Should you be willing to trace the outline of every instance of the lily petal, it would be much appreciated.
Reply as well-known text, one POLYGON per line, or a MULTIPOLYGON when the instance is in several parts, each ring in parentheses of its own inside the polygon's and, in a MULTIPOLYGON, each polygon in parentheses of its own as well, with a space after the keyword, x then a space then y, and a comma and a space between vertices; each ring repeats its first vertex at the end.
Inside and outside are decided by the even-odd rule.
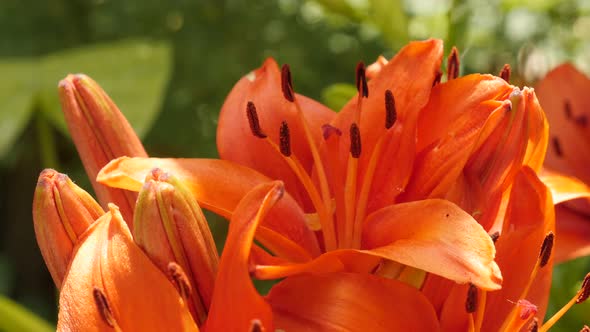
POLYGON ((267 298, 273 309, 276 327, 288 331, 435 331, 439 330, 436 314, 427 300, 418 290, 400 282, 366 274, 334 273, 318 275, 303 275, 286 279, 272 288, 267 298))
POLYGON ((432 91, 428 104, 420 113, 418 125, 418 139, 417 144, 418 154, 411 180, 403 195, 405 200, 414 200, 427 197, 434 198, 442 198, 462 173, 465 164, 480 140, 484 140, 487 133, 483 129, 485 125, 495 121, 503 110, 503 100, 512 92, 512 88, 502 79, 489 75, 475 74, 458 78, 435 86, 432 91))
POLYGON ((472 283, 483 289, 492 290, 499 289, 503 278, 497 265, 494 261, 495 249, 490 237, 478 223, 467 213, 451 202, 438 199, 425 200, 399 204, 384 208, 374 213, 367 218, 363 232, 363 247, 372 250, 366 250, 385 258, 451 279, 459 283, 472 283))
MULTIPOLYGON (((260 184, 269 182, 270 179, 254 170, 228 161, 211 159, 171 159, 149 158, 130 158, 122 157, 112 161, 101 170, 97 177, 97 182, 110 186, 135 191, 139 191, 142 187, 146 176, 152 169, 157 168, 165 169, 176 176, 193 194, 201 207, 212 211, 230 219, 239 202, 251 189, 260 184)), ((303 248, 312 257, 319 255, 319 249, 315 235, 306 225, 304 213, 290 195, 286 194, 262 225, 286 237, 303 248)))
MULTIPOLYGON (((395 124, 388 132, 396 130, 401 131, 394 140, 390 138, 395 144, 390 144, 380 154, 381 158, 375 173, 375 178, 380 179, 374 183, 371 206, 370 210, 374 210, 392 203, 395 197, 405 185, 410 174, 413 158, 407 158, 414 154, 415 129, 418 113, 428 101, 434 78, 441 64, 443 48, 442 41, 433 39, 424 41, 410 43, 399 51, 397 55, 384 65, 377 75, 368 82, 369 97, 362 100, 361 120, 359 125, 362 142, 362 152, 359 163, 360 174, 364 174, 368 165, 377 142, 386 133, 385 122, 385 104, 384 95, 386 90, 391 90, 394 97, 397 113, 397 119, 395 124)), ((349 129, 356 116, 358 99, 354 97, 338 114, 331 124, 342 131, 343 135, 340 141, 340 162, 345 166, 349 154, 350 140, 349 129)))
POLYGON ((231 221, 225 247, 223 251, 215 284, 215 288, 206 326, 207 331, 245 331, 252 330, 252 325, 257 324, 263 330, 274 331, 271 308, 258 293, 254 287, 249 275, 248 261, 256 229, 272 208, 282 197, 284 193, 284 186, 282 182, 276 181, 271 183, 261 184, 248 193, 239 204, 231 221))
POLYGON ((541 181, 550 189, 554 204, 558 204, 567 201, 580 198, 590 198, 590 187, 576 178, 555 172, 545 168, 540 175, 541 181))
POLYGON ((576 258, 590 255, 590 220, 588 216, 562 205, 555 206, 556 221, 556 230, 555 259, 555 263, 565 262, 576 258))
POLYGON ((555 223, 553 205, 550 192, 537 177, 532 168, 524 167, 517 173, 511 193, 511 199, 507 208, 504 226, 500 236, 496 243, 498 264, 503 272, 504 281, 501 290, 488 293, 485 317, 493 317, 484 321, 483 331, 497 331, 500 327, 510 311, 514 308, 516 302, 521 299, 523 290, 528 283, 533 282, 529 292, 523 296, 538 307, 537 317, 541 320, 544 316, 548 300, 554 258, 552 256, 546 265, 539 270, 531 282, 531 273, 538 262, 540 250, 545 237, 549 231, 555 232, 555 223))
POLYGON ((57 331, 107 331, 113 328, 123 331, 198 331, 184 302, 170 282, 132 240, 130 232, 117 209, 114 205, 110 205, 110 211, 94 223, 80 240, 60 294, 60 307, 57 331))
MULTIPOLYGON (((227 97, 221 110, 217 132, 217 145, 219 154, 222 159, 233 161, 257 170, 272 179, 280 179, 285 182, 286 188, 298 202, 303 203, 308 198, 300 183, 281 156, 264 141, 252 135, 246 112, 247 103, 251 101, 256 106, 262 130, 274 142, 279 143, 279 131, 282 121, 286 121, 290 128, 293 152, 301 162, 304 167, 310 173, 313 161, 309 146, 305 139, 304 130, 298 119, 295 104, 286 100, 281 89, 281 73, 274 59, 268 58, 261 67, 244 76, 234 87, 227 97)), ((321 125, 331 122, 335 113, 321 104, 296 93, 296 99, 300 106, 308 123, 312 125, 311 130, 315 144, 319 145, 321 138, 321 125)))
POLYGON ((564 173, 568 175, 577 177, 586 183, 590 183, 590 172, 587 171, 590 164, 590 155, 586 153, 580 153, 580 151, 590 151, 590 141, 587 121, 590 114, 590 99, 587 94, 590 89, 590 79, 570 64, 563 64, 550 71, 543 80, 538 83, 535 89, 548 120, 551 125, 550 132, 554 147, 547 150, 546 166, 564 173))

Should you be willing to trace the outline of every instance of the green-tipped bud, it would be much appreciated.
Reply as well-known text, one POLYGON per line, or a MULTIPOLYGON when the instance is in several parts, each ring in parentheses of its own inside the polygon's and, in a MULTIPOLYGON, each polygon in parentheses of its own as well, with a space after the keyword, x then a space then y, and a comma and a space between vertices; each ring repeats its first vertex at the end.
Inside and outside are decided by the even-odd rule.
POLYGON ((72 255, 72 250, 81 234, 98 218, 105 213, 99 204, 86 192, 75 184, 65 175, 51 169, 46 169, 40 174, 34 196, 33 207, 33 213, 34 227, 38 244, 41 250, 42 255, 49 270, 56 286, 60 289, 72 255))
POLYGON ((133 233, 135 241, 148 255, 157 266, 165 273, 169 274, 170 263, 174 262, 181 267, 190 283, 192 291, 190 295, 189 306, 196 321, 202 324, 206 317, 211 301, 216 273, 219 259, 213 238, 205 218, 198 204, 192 195, 179 180, 159 169, 153 169, 146 178, 144 186, 140 192, 135 210, 134 228, 133 233))

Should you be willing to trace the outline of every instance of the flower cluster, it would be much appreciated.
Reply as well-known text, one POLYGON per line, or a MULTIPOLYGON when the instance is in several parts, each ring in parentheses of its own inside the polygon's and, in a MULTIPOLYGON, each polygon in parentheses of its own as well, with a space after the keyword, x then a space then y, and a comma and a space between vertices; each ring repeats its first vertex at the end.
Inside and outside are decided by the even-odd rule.
MULTIPOLYGON (((435 331, 517 331, 524 327, 546 330, 574 303, 584 301, 590 294, 590 273, 577 294, 556 317, 543 324, 554 262, 587 254, 587 247, 559 239, 566 231, 555 218, 554 204, 590 195, 590 190, 579 180, 542 169, 547 146, 558 138, 550 139, 547 120, 533 89, 509 85, 510 68, 506 65, 499 76, 477 74, 459 76, 459 54, 454 47, 448 58, 446 80, 441 70, 444 45, 437 39, 410 43, 389 61, 382 57, 367 68, 360 62, 355 71, 358 94, 337 113, 294 91, 290 68, 268 58, 261 67, 242 77, 229 94, 220 112, 216 143, 221 159, 149 158, 134 132, 113 102, 95 82, 83 75, 70 75, 59 84, 62 106, 73 138, 102 206, 65 176, 49 169, 41 173, 35 195, 33 211, 38 243, 60 294, 59 330, 192 331, 304 331, 435 331), (217 213, 230 221, 229 232, 220 258, 201 208, 217 213), (256 292, 251 279, 279 280, 265 297, 256 292)), ((579 114, 566 109, 566 116, 579 118, 579 114)), ((558 157, 570 152, 556 149, 558 157)))

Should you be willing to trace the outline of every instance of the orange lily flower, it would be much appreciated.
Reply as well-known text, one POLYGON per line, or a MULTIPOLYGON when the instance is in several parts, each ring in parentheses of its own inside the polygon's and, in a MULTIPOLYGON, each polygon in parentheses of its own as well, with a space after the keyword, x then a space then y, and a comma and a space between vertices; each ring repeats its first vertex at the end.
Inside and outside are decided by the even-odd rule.
MULTIPOLYGON (((367 83, 362 65, 357 68, 358 98, 354 98, 338 115, 315 101, 294 93, 288 66, 279 71, 273 59, 267 60, 261 68, 249 74, 237 83, 225 102, 220 117, 218 131, 218 148, 223 161, 191 159, 121 158, 114 160, 99 173, 97 181, 111 186, 137 191, 142 187, 146 172, 154 167, 170 170, 188 185, 201 205, 227 217, 235 210, 237 201, 256 184, 267 182, 274 178, 283 180, 288 193, 277 209, 277 216, 270 216, 257 231, 257 240, 274 254, 273 258, 256 249, 256 265, 253 269, 256 278, 271 279, 307 272, 347 271, 368 272, 378 268, 384 275, 397 268, 396 277, 406 278, 420 284, 427 271, 461 283, 474 283, 483 289, 492 290, 500 288, 501 276, 494 259, 495 249, 487 233, 475 219, 456 205, 438 196, 425 195, 404 199, 399 195, 411 180, 416 149, 416 131, 419 111, 427 104, 441 62, 442 42, 435 40, 410 43, 383 67, 377 76, 367 83)), ((498 78, 497 98, 507 99, 513 89, 498 78)), ((503 111, 505 101, 501 100, 490 111, 499 108, 503 111)), ((493 80, 490 76, 473 80, 493 80)))
POLYGON ((590 191, 590 173, 588 169, 590 158, 584 151, 590 151, 590 140, 588 123, 590 100, 587 92, 590 88, 590 79, 570 64, 562 64, 551 71, 537 85, 536 89, 541 103, 551 124, 550 132, 552 145, 548 151, 545 163, 546 169, 542 177, 544 181, 552 191, 556 205, 557 229, 557 245, 556 260, 560 262, 583 256, 590 255, 590 191))

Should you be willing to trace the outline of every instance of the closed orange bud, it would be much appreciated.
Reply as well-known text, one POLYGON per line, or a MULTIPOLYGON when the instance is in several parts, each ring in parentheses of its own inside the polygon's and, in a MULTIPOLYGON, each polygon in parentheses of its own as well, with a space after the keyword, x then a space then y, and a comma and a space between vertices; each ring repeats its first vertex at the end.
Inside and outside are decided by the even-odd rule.
POLYGON ((133 219, 131 215, 137 194, 103 186, 95 181, 98 171, 112 159, 122 156, 131 156, 146 157, 147 155, 138 137, 128 122, 115 104, 96 82, 81 73, 76 75, 69 75, 59 83, 59 93, 63 111, 71 135, 100 203, 105 207, 107 203, 112 202, 119 206, 122 214, 129 224, 133 219))
POLYGON ((33 209, 34 226, 38 245, 56 286, 60 289, 71 257, 73 248, 81 234, 98 218, 104 213, 99 204, 86 192, 75 184, 65 175, 51 169, 46 169, 40 174, 34 196, 33 209))
POLYGON ((213 289, 219 258, 213 239, 206 220, 198 204, 192 195, 179 180, 159 169, 154 169, 147 176, 142 190, 140 191, 136 207, 133 233, 135 241, 161 270, 166 273, 170 272, 170 262, 174 262, 182 268, 188 280, 192 290, 191 294, 187 294, 189 306, 196 321, 201 323, 205 320, 211 301, 213 289))

